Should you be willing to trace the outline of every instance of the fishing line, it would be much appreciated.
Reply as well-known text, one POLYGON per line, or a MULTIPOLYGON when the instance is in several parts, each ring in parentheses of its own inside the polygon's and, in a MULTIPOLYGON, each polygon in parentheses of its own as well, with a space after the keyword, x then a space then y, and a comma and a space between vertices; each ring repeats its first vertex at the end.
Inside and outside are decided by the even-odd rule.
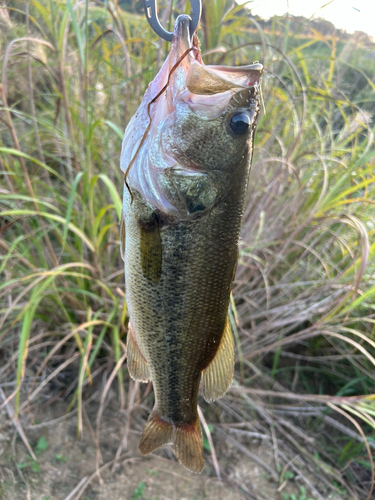
POLYGON ((127 177, 131 167, 132 167, 137 156, 146 139, 148 133, 151 126, 152 120, 150 113, 150 109, 152 104, 162 95, 167 88, 170 82, 171 77, 174 72, 184 59, 190 52, 194 50, 198 52, 197 56, 201 55, 199 47, 197 43, 198 38, 194 34, 193 46, 186 50, 173 66, 169 73, 168 78, 166 83, 163 87, 154 98, 153 97, 147 106, 147 111, 149 119, 149 123, 143 135, 140 143, 138 147, 136 152, 130 162, 124 175, 124 182, 126 186, 131 197, 131 205, 133 202, 133 195, 127 181, 127 177))

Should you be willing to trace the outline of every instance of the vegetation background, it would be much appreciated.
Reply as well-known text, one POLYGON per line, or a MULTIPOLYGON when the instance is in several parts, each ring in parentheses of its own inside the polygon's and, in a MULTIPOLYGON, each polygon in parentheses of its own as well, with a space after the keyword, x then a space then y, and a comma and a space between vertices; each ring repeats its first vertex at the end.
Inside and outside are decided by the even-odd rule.
MULTIPOLYGON (((205 474, 221 477, 235 498, 284 499, 330 498, 371 499, 374 480, 375 358, 374 273, 375 175, 374 124, 375 100, 375 44, 365 33, 347 35, 326 22, 284 16, 264 22, 229 0, 205 0, 199 37, 205 63, 240 65, 258 60, 266 66, 263 81, 264 112, 259 121, 252 173, 230 313, 237 346, 235 381, 227 396, 213 406, 200 401, 207 463, 205 474), (254 485, 250 471, 240 472, 246 463, 255 464, 273 493, 254 485), (256 453, 255 442, 262 442, 270 454, 267 459, 256 453)), ((20 462, 14 447, 0 455, 0 497, 10 486, 6 470, 12 470, 14 497, 85 499, 97 476, 84 477, 74 489, 60 490, 41 497, 37 485, 49 483, 39 465, 49 444, 42 434, 34 443, 30 437, 53 405, 74 417, 78 436, 85 432, 95 436, 96 470, 103 471, 136 451, 127 437, 139 434, 152 404, 152 387, 129 382, 125 359, 127 322, 122 261, 119 250, 119 225, 123 179, 118 165, 124 128, 137 108, 147 86, 168 53, 168 44, 156 38, 134 2, 59 0, 8 0, 0 6, 0 211, 0 432, 16 428, 17 438, 28 453, 20 462), (114 446, 117 452, 108 462, 100 460, 102 425, 109 411, 123 424, 114 446)), ((160 2, 162 24, 171 27, 176 13, 189 12, 189 2, 160 2)), ((148 498, 144 481, 120 498, 148 498)), ((159 457, 172 457, 163 451, 159 457)))

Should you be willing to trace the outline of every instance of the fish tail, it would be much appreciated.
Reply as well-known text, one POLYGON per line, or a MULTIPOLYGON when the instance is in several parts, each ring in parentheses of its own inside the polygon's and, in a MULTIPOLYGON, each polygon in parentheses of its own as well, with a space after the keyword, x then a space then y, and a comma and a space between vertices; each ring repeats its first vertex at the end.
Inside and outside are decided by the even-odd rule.
POLYGON ((142 455, 146 455, 150 453, 164 445, 169 444, 173 445, 173 438, 174 428, 170 423, 161 418, 155 408, 150 415, 148 420, 144 428, 139 447, 142 455))
POLYGON ((173 449, 179 462, 188 469, 193 472, 198 473, 202 471, 204 463, 203 456, 203 448, 202 434, 198 418, 191 424, 176 427, 174 432, 173 449))
POLYGON ((201 472, 204 464, 202 446, 202 434, 199 422, 198 415, 194 423, 179 425, 177 426, 165 420, 158 414, 157 410, 153 410, 145 426, 139 446, 142 455, 146 455, 150 453, 164 445, 170 444, 179 462, 190 471, 197 473, 201 472))

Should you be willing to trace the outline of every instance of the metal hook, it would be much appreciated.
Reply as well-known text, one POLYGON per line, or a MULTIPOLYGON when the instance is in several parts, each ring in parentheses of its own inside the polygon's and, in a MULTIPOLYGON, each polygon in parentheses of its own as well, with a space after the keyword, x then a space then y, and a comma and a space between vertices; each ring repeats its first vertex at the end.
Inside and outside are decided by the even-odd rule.
MULTIPOLYGON (((157 35, 167 41, 172 41, 173 33, 166 30, 161 26, 160 21, 158 17, 157 10, 157 0, 144 0, 144 4, 145 14, 148 21, 151 27, 157 35)), ((190 0, 191 5, 192 9, 191 15, 190 30, 191 35, 194 34, 199 22, 201 16, 202 8, 202 0, 190 0)))

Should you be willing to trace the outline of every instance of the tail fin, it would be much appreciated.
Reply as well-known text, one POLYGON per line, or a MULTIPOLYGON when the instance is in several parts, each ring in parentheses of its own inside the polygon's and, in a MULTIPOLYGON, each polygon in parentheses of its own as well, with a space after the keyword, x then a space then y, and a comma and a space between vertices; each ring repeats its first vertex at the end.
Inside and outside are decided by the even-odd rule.
POLYGON ((192 424, 185 424, 180 426, 176 426, 162 419, 155 409, 153 410, 145 426, 139 446, 142 455, 146 455, 166 444, 171 445, 178 460, 184 467, 193 472, 198 473, 202 471, 204 463, 202 448, 202 435, 198 417, 192 424))

